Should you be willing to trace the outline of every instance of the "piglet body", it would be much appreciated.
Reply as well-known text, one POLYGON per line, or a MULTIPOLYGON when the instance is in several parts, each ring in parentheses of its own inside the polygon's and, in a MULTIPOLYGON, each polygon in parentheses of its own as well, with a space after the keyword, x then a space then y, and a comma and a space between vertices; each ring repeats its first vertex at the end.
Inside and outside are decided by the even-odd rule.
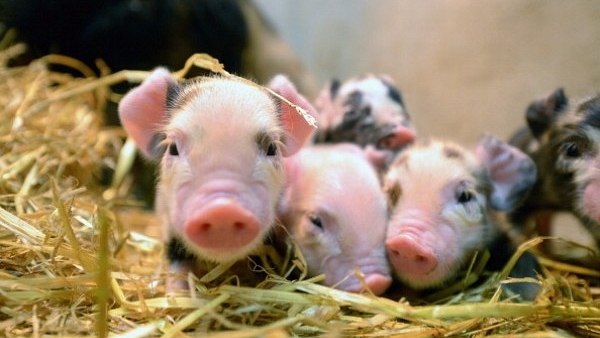
MULTIPOLYGON (((429 289, 442 286, 453 279, 470 261, 476 252, 489 249, 491 245, 504 244, 505 248, 510 245, 502 236, 498 225, 502 220, 505 212, 511 210, 521 202, 535 181, 536 171, 533 162, 525 155, 516 149, 492 137, 486 137, 473 152, 456 144, 438 141, 417 144, 404 151, 394 160, 384 178, 384 189, 388 195, 392 211, 386 239, 387 252, 395 274, 402 283, 416 290, 429 289)), ((536 291, 526 289, 521 290, 526 298, 532 298, 536 291)), ((491 252, 491 261, 500 259, 496 252, 491 252)), ((534 267, 529 266, 529 276, 535 276, 534 267)), ((501 269, 503 261, 493 263, 501 269)), ((503 260, 508 259, 509 255, 503 255, 503 260)))
MULTIPOLYGON (((156 212, 163 225, 168 254, 173 270, 184 272, 193 270, 198 261, 219 262, 232 262, 251 254, 260 246, 274 224, 275 210, 283 184, 283 157, 293 154, 311 134, 312 128, 297 111, 260 87, 251 85, 240 79, 218 76, 198 78, 179 84, 166 69, 159 68, 142 84, 127 94, 120 103, 119 112, 123 125, 143 153, 149 158, 160 160, 160 176, 157 186, 156 212)), ((284 77, 276 77, 270 84, 273 90, 310 112, 314 112, 312 107, 284 77)))
POLYGON ((338 145, 317 145, 305 148, 285 160, 287 181, 280 207, 280 217, 292 239, 297 243, 305 258, 310 275, 325 274, 325 284, 349 291, 360 292, 366 286, 375 294, 382 294, 392 282, 384 248, 385 229, 387 224, 387 205, 376 172, 359 147, 351 144, 338 145), (359 271, 364 275, 364 286, 355 273, 359 271))

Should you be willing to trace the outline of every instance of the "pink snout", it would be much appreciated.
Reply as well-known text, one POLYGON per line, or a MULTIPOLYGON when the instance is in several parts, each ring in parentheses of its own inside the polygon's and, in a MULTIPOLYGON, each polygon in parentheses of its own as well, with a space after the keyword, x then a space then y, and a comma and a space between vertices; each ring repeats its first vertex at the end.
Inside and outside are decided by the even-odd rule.
MULTIPOLYGON (((366 286, 376 295, 380 295, 384 293, 390 286, 392 284, 392 280, 390 276, 377 273, 373 273, 365 276, 364 281, 366 286)), ((359 293, 364 291, 364 285, 357 280, 353 278, 351 284, 347 285, 339 285, 340 289, 350 292, 359 293)))
POLYGON ((383 138, 378 141, 378 147, 385 149, 397 150, 408 144, 413 142, 416 136, 415 131, 411 128, 404 126, 400 125, 395 127, 391 134, 383 138))
POLYGON ((260 225, 254 215, 234 201, 229 199, 220 199, 214 201, 203 207, 193 214, 185 225, 185 233, 191 241, 200 247, 209 249, 226 250, 240 248, 252 242, 258 236, 260 225))
POLYGON ((368 288, 376 295, 380 295, 384 293, 390 286, 392 282, 391 276, 383 275, 374 273, 376 274, 370 274, 365 277, 365 282, 368 288))
POLYGON ((423 245, 416 239, 413 236, 401 234, 386 241, 386 246, 389 259, 395 271, 401 274, 414 275, 426 275, 434 271, 438 265, 438 261, 434 252, 428 247, 423 245))

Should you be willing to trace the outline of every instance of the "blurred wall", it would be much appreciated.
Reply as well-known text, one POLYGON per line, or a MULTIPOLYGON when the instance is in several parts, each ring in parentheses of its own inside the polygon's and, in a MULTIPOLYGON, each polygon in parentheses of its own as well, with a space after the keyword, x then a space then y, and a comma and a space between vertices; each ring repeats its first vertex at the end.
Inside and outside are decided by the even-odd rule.
POLYGON ((366 72, 388 73, 398 82, 420 134, 448 138, 472 144, 484 133, 491 133, 505 139, 524 122, 524 111, 529 102, 563 85, 570 98, 576 99, 595 94, 600 88, 600 1, 586 0, 489 0, 485 1, 449 0, 386 0, 301 0, 255 0, 321 83, 333 77, 341 79, 366 72))

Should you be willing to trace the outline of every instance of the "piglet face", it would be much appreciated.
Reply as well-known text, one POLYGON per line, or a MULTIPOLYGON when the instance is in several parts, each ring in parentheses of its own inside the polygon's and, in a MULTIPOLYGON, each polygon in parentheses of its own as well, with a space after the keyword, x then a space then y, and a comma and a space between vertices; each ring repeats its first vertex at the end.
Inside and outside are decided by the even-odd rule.
POLYGON ((184 89, 179 94, 171 119, 164 129, 166 151, 163 155, 159 188, 159 206, 164 208, 172 231, 181 236, 202 257, 216 259, 231 257, 233 251, 242 258, 259 245, 274 219, 274 209, 282 184, 281 152, 283 133, 276 114, 277 107, 267 94, 240 83, 228 81, 217 81, 213 79, 184 89), (235 97, 224 100, 230 93, 235 93, 235 97))
POLYGON ((335 81, 326 86, 321 92, 316 101, 316 106, 320 113, 320 121, 322 129, 319 133, 317 140, 327 142, 352 142, 364 146, 371 145, 378 149, 395 151, 412 142, 415 137, 415 131, 405 107, 401 94, 390 77, 385 75, 377 76, 369 74, 365 76, 350 79, 341 84, 335 81))
POLYGON ((387 211, 385 198, 380 188, 376 173, 358 147, 347 145, 334 146, 324 145, 306 148, 285 161, 286 171, 288 181, 280 209, 281 218, 293 240, 297 243, 305 258, 310 275, 325 274, 325 284, 348 291, 359 292, 366 286, 377 295, 383 293, 392 283, 383 245, 387 220, 387 211), (355 273, 362 273, 364 277, 364 286, 355 273))
MULTIPOLYGON (((164 70, 158 69, 139 87, 130 92, 120 104, 120 114, 125 127, 145 154, 161 160, 160 177, 157 188, 156 210, 164 225, 164 237, 177 239, 189 253, 203 260, 221 262, 234 261, 251 253, 260 245, 274 223, 275 209, 283 184, 282 156, 293 155, 310 135, 312 127, 292 108, 262 89, 235 78, 209 77, 199 78, 180 85, 164 70), (163 139, 159 145, 152 147, 155 139, 163 139)), ((275 78, 271 84, 273 89, 294 103, 312 112, 312 108, 285 78, 275 78)))
POLYGON ((547 133, 541 135, 541 144, 539 153, 535 155, 539 162, 545 161, 548 166, 542 170, 543 176, 540 178, 552 182, 557 199, 562 200, 561 205, 569 206, 577 213, 585 218, 594 222, 600 222, 600 100, 599 96, 580 103, 577 107, 572 108, 557 116, 555 121, 549 127, 547 133))
POLYGON ((388 195, 392 209, 392 218, 388 227, 386 244, 388 256, 396 274, 404 283, 415 288, 425 288, 439 285, 451 276, 454 276, 475 251, 482 248, 489 235, 486 194, 487 187, 480 183, 481 172, 473 155, 454 145, 436 142, 422 147, 414 147, 401 154, 393 163, 385 178, 384 188, 388 195))
POLYGON ((493 138, 487 138, 472 152, 452 143, 435 141, 411 147, 396 158, 384 178, 384 189, 387 193, 392 212, 391 220, 388 227, 386 241, 387 253, 396 276, 407 285, 416 289, 422 289, 440 286, 455 277, 477 250, 483 250, 496 234, 495 219, 497 212, 514 207, 519 200, 517 196, 526 193, 535 180, 535 167, 530 159, 515 149, 493 138))

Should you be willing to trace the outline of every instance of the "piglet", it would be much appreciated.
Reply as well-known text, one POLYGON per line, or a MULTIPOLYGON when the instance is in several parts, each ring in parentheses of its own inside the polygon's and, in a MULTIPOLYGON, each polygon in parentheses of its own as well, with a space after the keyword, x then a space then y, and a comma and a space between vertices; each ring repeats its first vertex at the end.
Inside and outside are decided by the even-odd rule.
POLYGON ((334 80, 326 84, 315 101, 315 106, 319 114, 319 128, 315 136, 315 143, 327 143, 350 142, 357 144, 366 149, 372 161, 380 167, 384 167, 395 154, 406 145, 414 141, 416 132, 409 115, 400 91, 392 78, 387 75, 380 75, 366 74, 361 76, 354 77, 342 82, 334 80))
MULTIPOLYGON (((532 160, 519 150, 491 136, 486 136, 472 152, 454 143, 433 140, 415 145, 405 150, 394 160, 384 178, 384 189, 387 193, 392 212, 385 243, 389 259, 396 277, 405 285, 414 290, 424 290, 443 286, 454 279, 471 260, 476 252, 489 249, 491 254, 490 264, 500 270, 513 251, 499 227, 506 213, 519 205, 536 180, 536 167, 532 160)), ((536 263, 531 254, 521 261, 528 266, 519 269, 534 278, 536 263)), ((524 286, 517 290, 526 299, 534 298, 537 286, 523 282, 524 286)))
MULTIPOLYGON (((200 77, 179 84, 166 69, 158 68, 138 87, 129 92, 119 104, 119 114, 124 127, 146 157, 160 161, 160 173, 157 185, 156 212, 162 224, 172 271, 183 273, 191 271, 202 274, 197 268, 199 262, 231 262, 242 259, 259 248, 273 227, 277 203, 283 187, 284 174, 282 158, 294 154, 312 134, 313 127, 291 106, 260 87, 238 78, 217 76, 200 77)), ((276 76, 269 85, 275 92, 314 115, 314 108, 284 76, 276 76)))
POLYGON ((536 163, 539 174, 530 196, 523 205, 512 213, 513 220, 520 225, 524 225, 528 219, 532 218, 536 220, 539 235, 548 235, 550 231, 550 215, 558 210, 573 213, 589 231, 600 248, 600 94, 571 105, 563 89, 558 88, 544 98, 531 102, 526 111, 527 127, 519 131, 512 137, 511 142, 528 153, 536 163))
POLYGON ((387 202, 381 189, 377 173, 360 148, 352 144, 341 144, 337 145, 317 145, 304 148, 295 155, 285 159, 286 185, 279 209, 279 216, 286 229, 288 235, 295 241, 306 260, 309 275, 325 274, 324 284, 348 291, 359 292, 366 286, 375 294, 381 294, 391 285, 391 276, 384 249, 385 229, 387 225, 387 202), (355 275, 359 270, 364 276, 364 283, 355 275))

